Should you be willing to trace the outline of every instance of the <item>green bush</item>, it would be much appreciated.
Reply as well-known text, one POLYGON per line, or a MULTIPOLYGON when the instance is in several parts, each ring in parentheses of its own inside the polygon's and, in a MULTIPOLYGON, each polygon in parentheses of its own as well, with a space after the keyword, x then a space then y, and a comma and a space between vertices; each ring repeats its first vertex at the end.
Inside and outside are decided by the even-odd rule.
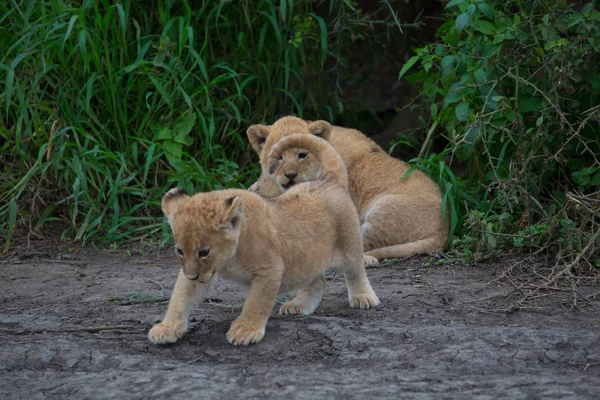
POLYGON ((431 128, 423 147, 423 157, 414 161, 424 169, 444 170, 426 152, 434 139, 444 136, 448 141, 447 153, 470 166, 471 176, 446 181, 446 194, 453 207, 454 246, 467 258, 486 258, 509 246, 538 251, 548 249, 564 257, 579 253, 588 244, 587 252, 598 257, 600 165, 600 13, 591 2, 578 9, 562 1, 518 1, 452 0, 445 5, 452 17, 437 31, 439 42, 420 47, 399 73, 401 77, 420 86, 420 95, 430 103, 431 128))
POLYGON ((329 22, 316 13, 316 4, 309 1, 185 1, 181 2, 99 1, 33 1, 0 3, 0 105, 0 236, 6 237, 4 251, 8 248, 16 225, 37 229, 51 221, 67 222, 64 238, 105 241, 142 238, 162 230, 158 200, 167 188, 178 184, 193 192, 245 185, 254 178, 257 167, 251 162, 244 131, 249 124, 264 120, 271 121, 275 115, 293 113, 301 116, 307 103, 329 119, 337 111, 326 105, 340 103, 331 64, 338 65, 350 39, 349 32, 364 30, 366 18, 348 1, 332 1, 323 13, 329 22), (307 76, 311 81, 310 91, 303 86, 307 76))

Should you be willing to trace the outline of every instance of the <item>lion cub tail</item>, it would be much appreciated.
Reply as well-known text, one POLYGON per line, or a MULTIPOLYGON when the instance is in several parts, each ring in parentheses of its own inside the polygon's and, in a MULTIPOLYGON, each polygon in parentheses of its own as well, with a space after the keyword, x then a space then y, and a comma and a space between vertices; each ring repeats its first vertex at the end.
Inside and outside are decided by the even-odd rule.
POLYGON ((322 175, 319 180, 336 184, 346 188, 348 187, 348 177, 346 167, 340 155, 329 142, 314 135, 306 134, 292 134, 281 139, 273 146, 269 154, 269 158, 277 158, 285 151, 294 148, 302 149, 307 151, 321 163, 322 169, 322 175))

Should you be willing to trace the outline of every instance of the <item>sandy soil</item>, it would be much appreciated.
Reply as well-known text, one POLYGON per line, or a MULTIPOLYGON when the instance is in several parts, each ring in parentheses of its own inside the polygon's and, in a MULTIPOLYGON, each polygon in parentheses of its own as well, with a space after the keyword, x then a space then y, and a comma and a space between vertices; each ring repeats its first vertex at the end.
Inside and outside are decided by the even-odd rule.
POLYGON ((325 297, 313 316, 279 316, 275 307, 262 343, 239 349, 228 344, 224 336, 243 303, 246 290, 219 280, 207 301, 195 311, 191 330, 178 344, 154 347, 146 338, 147 330, 165 313, 166 303, 151 302, 170 294, 178 268, 171 250, 151 255, 128 256, 122 251, 83 250, 66 255, 57 250, 5 259, 0 266, 0 399, 38 399, 189 398, 279 398, 301 399, 404 398, 511 398, 597 398, 600 393, 600 317, 598 301, 579 311, 550 297, 542 298, 531 310, 507 314, 490 311, 508 301, 501 296, 514 288, 488 283, 511 261, 478 267, 452 266, 428 267, 423 257, 369 269, 370 281, 383 303, 379 308, 367 311, 350 309, 342 276, 330 273, 325 297), (95 331, 99 325, 113 329, 95 331))

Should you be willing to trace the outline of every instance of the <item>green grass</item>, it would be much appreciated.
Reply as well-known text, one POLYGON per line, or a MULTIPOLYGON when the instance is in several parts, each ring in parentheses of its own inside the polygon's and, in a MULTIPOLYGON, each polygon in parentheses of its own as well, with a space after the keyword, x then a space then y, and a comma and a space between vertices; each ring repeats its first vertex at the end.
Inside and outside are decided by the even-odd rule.
POLYGON ((4 236, 4 253, 10 245, 16 226, 39 230, 55 220, 66 224, 63 239, 106 242, 141 239, 167 230, 160 216, 159 199, 168 188, 179 184, 192 192, 244 186, 254 179, 258 170, 248 149, 244 130, 249 124, 272 120, 275 115, 292 113, 302 116, 304 108, 310 104, 325 117, 333 118, 333 110, 326 105, 338 103, 334 76, 347 48, 347 29, 365 29, 363 17, 349 18, 357 12, 350 1, 332 1, 329 8, 307 1, 204 1, 198 2, 80 1, 11 1, 0 3, 0 139, 0 236, 4 236), (308 72, 313 82, 310 91, 303 86, 308 72))

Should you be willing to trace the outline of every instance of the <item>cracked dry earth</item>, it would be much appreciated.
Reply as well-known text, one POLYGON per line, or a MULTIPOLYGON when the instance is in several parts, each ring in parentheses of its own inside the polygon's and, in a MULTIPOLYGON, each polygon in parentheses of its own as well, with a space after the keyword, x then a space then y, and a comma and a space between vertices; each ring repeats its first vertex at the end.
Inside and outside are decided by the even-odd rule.
POLYGON ((598 303, 576 311, 549 296, 533 310, 506 315, 488 311, 502 302, 502 295, 514 288, 495 284, 485 285, 501 272, 503 265, 427 267, 422 257, 369 269, 368 275, 383 304, 379 308, 367 311, 350 309, 341 275, 330 273, 323 301, 313 316, 279 316, 275 307, 262 343, 238 349, 226 343, 225 335, 232 320, 238 315, 246 291, 236 286, 219 280, 211 291, 210 302, 203 303, 194 313, 190 332, 174 345, 157 347, 148 343, 146 332, 164 313, 167 304, 152 302, 123 305, 116 300, 143 301, 170 295, 178 268, 171 250, 144 257, 84 250, 66 259, 56 254, 38 258, 4 260, 0 267, 0 399, 14 399, 212 398, 291 398, 295 399, 410 398, 554 398, 567 399, 600 397, 600 319, 598 303), (95 326, 112 326, 120 329, 89 331, 95 326))

